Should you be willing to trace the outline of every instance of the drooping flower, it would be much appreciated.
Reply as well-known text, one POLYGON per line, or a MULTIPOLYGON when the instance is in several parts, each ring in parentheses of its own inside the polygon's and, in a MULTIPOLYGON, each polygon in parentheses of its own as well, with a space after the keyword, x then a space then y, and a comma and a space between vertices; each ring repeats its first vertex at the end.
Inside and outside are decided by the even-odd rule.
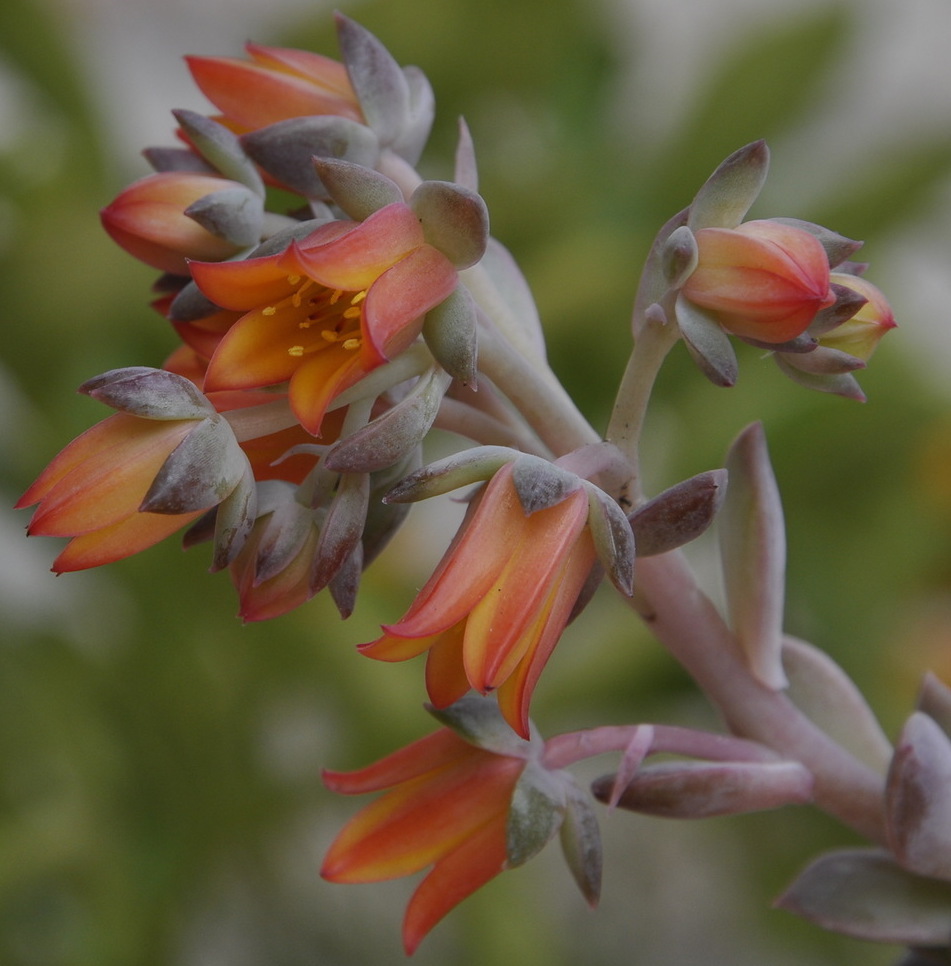
POLYGON ((809 327, 818 312, 834 304, 835 296, 830 287, 830 268, 826 252, 818 238, 803 229, 771 220, 745 222, 734 228, 705 227, 696 231, 697 265, 682 287, 683 295, 695 305, 706 310, 729 332, 759 343, 780 344, 798 337, 809 327))
POLYGON ((496 473, 473 503, 454 541, 404 617, 377 640, 359 647, 363 654, 379 660, 402 661, 428 651, 426 674, 427 691, 436 708, 451 705, 471 688, 484 694, 497 690, 499 706, 504 717, 518 734, 527 738, 529 704, 532 691, 567 622, 597 555, 588 522, 589 506, 587 493, 580 487, 555 505, 526 514, 513 481, 513 464, 508 463, 496 473))
POLYGON ((235 525, 218 535, 223 555, 236 550, 253 517, 247 518, 251 469, 225 419, 183 378, 161 370, 125 369, 105 374, 85 384, 81 390, 121 410, 82 434, 57 455, 18 501, 17 508, 38 504, 28 529, 29 534, 73 538, 52 565, 58 574, 110 563, 150 547, 214 507, 227 503, 236 515, 221 514, 235 525))
POLYGON ((408 205, 396 202, 378 210, 361 222, 335 221, 319 226, 309 236, 278 254, 230 262, 192 262, 190 268, 197 286, 213 302, 223 308, 245 313, 222 338, 210 361, 204 387, 207 392, 266 387, 289 381, 290 403, 302 426, 316 436, 331 399, 417 339, 426 312, 449 296, 457 285, 457 269, 442 252, 426 241, 418 217, 408 205))
POLYGON ((164 272, 188 276, 187 259, 195 259, 215 261, 227 258, 237 253, 242 245, 213 233, 184 212, 198 201, 220 192, 231 191, 250 198, 247 188, 224 178, 187 172, 163 172, 140 179, 121 192, 112 203, 101 211, 102 225, 115 242, 139 260, 164 272))
POLYGON ((351 819, 332 844, 321 869, 322 877, 336 883, 374 882, 410 875, 430 865, 431 869, 412 896, 404 918, 403 941, 407 955, 412 953, 422 939, 449 911, 507 867, 507 827, 513 792, 526 763, 525 757, 500 754, 471 744, 448 728, 444 728, 354 773, 324 771, 323 780, 330 790, 344 794, 386 792, 351 819))

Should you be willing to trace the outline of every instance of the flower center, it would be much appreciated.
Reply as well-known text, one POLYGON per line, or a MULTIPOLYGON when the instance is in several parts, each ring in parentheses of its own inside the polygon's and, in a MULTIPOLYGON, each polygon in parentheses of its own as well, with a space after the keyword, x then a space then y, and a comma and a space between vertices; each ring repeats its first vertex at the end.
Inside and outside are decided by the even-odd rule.
MULTIPOLYGON (((366 290, 352 293, 337 289, 331 289, 297 275, 290 275, 287 282, 298 287, 293 294, 276 304, 263 309, 264 316, 272 316, 290 311, 294 316, 296 340, 286 349, 289 355, 298 358, 337 345, 348 351, 358 350, 362 343, 360 325, 362 301, 366 298, 366 290)), ((287 322, 293 322, 284 315, 287 322)))

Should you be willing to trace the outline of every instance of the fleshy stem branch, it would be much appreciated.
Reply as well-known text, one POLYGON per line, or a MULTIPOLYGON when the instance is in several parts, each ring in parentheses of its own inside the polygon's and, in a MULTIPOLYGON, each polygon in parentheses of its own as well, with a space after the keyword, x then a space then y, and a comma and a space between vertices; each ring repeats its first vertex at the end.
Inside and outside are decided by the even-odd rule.
POLYGON ((489 323, 479 328, 479 367, 517 408, 534 431, 556 457, 589 444, 601 441, 599 436, 576 407, 573 401, 546 363, 528 358, 515 350, 502 334, 489 323))
POLYGON ((674 552, 637 560, 635 574, 640 612, 651 631, 688 672, 721 713, 732 733, 760 742, 809 769, 814 776, 816 804, 875 843, 884 843, 883 809, 883 777, 851 755, 803 715, 782 692, 772 690, 759 683, 748 670, 734 638, 711 601, 700 590, 681 552, 674 552))
MULTIPOLYGON (((776 761, 779 757, 775 752, 759 743, 732 736, 702 732, 682 727, 650 724, 650 741, 645 754, 670 753, 684 755, 711 761, 776 761)), ((645 725, 607 726, 559 735, 545 741, 544 766, 550 769, 564 768, 581 760, 605 753, 626 751, 637 734, 645 725)))
POLYGON ((606 435, 607 441, 614 444, 624 454, 632 468, 632 474, 623 491, 617 495, 618 502, 626 511, 630 511, 645 499, 641 484, 639 461, 640 442, 648 405, 656 378, 667 355, 680 337, 676 325, 657 318, 647 318, 638 327, 638 335, 619 388, 606 435))

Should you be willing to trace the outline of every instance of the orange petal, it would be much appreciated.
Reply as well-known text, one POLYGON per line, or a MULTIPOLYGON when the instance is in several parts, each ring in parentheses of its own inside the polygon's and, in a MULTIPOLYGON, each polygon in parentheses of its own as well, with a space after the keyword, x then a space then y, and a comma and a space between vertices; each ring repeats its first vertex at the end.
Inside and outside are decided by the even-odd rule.
POLYGON ((519 735, 527 740, 530 736, 529 713, 530 698, 537 682, 567 623, 575 603, 596 559, 596 553, 591 536, 586 532, 564 565, 561 573, 551 587, 547 598, 538 615, 538 625, 527 629, 533 640, 525 656, 513 673, 500 686, 497 693, 498 704, 503 717, 519 735))
MULTIPOLYGON (((157 421, 119 414, 111 418, 109 432, 98 434, 97 444, 91 453, 86 446, 86 457, 76 462, 71 455, 65 462, 71 465, 70 471, 60 477, 42 500, 30 524, 30 534, 52 536, 73 536, 109 526, 136 512, 161 467, 172 451, 196 425, 196 420, 157 421), (100 445, 107 441, 113 445, 106 447, 100 445)), ((87 442, 85 433, 70 446, 87 442)))
POLYGON ((299 314, 291 311, 279 311, 266 315, 263 307, 246 313, 224 335, 209 362, 204 383, 205 392, 215 392, 228 389, 247 389, 279 384, 288 380, 300 365, 300 358, 290 354, 288 350, 301 341, 301 331, 298 326, 299 314))
POLYGON ((492 586, 521 541, 527 522, 510 479, 512 468, 508 465, 499 470, 488 484, 474 511, 464 522, 460 532, 433 575, 417 596, 407 613, 397 624, 388 629, 401 636, 411 637, 431 635, 447 630, 467 616, 492 586))
POLYGON ((137 553, 154 545, 199 517, 203 511, 177 515, 137 513, 106 528, 74 538, 56 559, 51 569, 57 573, 71 572, 111 563, 137 553))
POLYGON ((410 874, 438 860, 456 848, 483 825, 487 816, 508 808, 515 779, 525 764, 520 759, 502 757, 470 746, 449 766, 403 783, 366 807, 346 825, 329 850, 320 874, 334 882, 361 882, 378 881, 410 874))
POLYGON ((334 344, 309 356, 305 361, 299 364, 290 381, 289 396, 292 409, 305 430, 315 436, 321 435, 321 429, 327 409, 335 397, 355 383, 365 374, 359 353, 345 348, 339 344, 334 344))
POLYGON ((382 274, 369 289, 363 313, 364 345, 362 350, 369 360, 378 364, 396 355, 410 345, 420 333, 425 314, 448 297, 455 289, 457 282, 457 271, 447 257, 430 245, 423 245, 410 253, 382 274))
POLYGON ((299 75, 356 103, 356 98, 345 67, 342 63, 317 53, 301 49, 267 46, 249 42, 244 46, 252 60, 264 67, 299 75))
POLYGON ((197 85, 209 100, 231 120, 248 129, 258 129, 288 118, 315 115, 336 115, 362 122, 362 117, 351 101, 332 90, 323 90, 311 80, 235 58, 185 57, 186 61, 197 85))
POLYGON ((330 288, 356 292, 368 289, 379 276, 411 251, 424 243, 420 222, 407 204, 393 203, 376 211, 361 223, 357 223, 343 234, 324 244, 314 245, 308 239, 288 249, 288 259, 294 258, 299 266, 301 273, 330 288))
POLYGON ((506 868, 506 834, 507 812, 495 816, 450 853, 436 863, 432 871, 425 877, 408 904, 403 927, 403 941, 406 954, 411 955, 425 936, 449 911, 492 879, 506 868))
POLYGON ((244 312, 278 302, 292 293, 295 287, 287 280, 288 273, 280 263, 284 252, 280 254, 227 262, 191 261, 188 267, 195 282, 205 296, 223 309, 244 312))
POLYGON ((430 649, 427 658, 425 673, 426 688, 430 699, 436 708, 446 708, 458 700, 471 689, 462 658, 462 642, 466 621, 463 622, 441 635, 430 649))
POLYGON ((494 689, 510 675, 532 641, 532 635, 524 633, 536 619, 553 585, 557 584, 567 558, 584 527, 588 511, 587 498, 583 490, 578 490, 561 503, 537 512, 528 518, 522 539, 496 583, 473 610, 467 621, 463 657, 468 677, 473 687, 483 692, 494 689))
POLYGON ((363 794, 381 790, 445 767, 472 747, 453 731, 447 728, 443 728, 410 744, 364 768, 349 772, 324 771, 321 776, 327 788, 339 794, 363 794))

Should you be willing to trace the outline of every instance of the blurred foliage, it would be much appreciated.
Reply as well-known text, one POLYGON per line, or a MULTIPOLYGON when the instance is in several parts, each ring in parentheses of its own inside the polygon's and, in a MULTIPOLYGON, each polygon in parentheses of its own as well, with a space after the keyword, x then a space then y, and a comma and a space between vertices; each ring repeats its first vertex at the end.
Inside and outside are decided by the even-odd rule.
MULTIPOLYGON (((322 850, 355 803, 330 799, 319 783, 319 768, 357 766, 428 730, 418 666, 361 662, 352 649, 403 610, 448 536, 421 509, 412 518, 425 532, 402 533, 398 551, 373 566, 355 617, 343 625, 325 598, 267 626, 238 627, 226 577, 209 577, 201 550, 184 555, 171 543, 102 572, 54 579, 43 572, 54 552, 49 543, 25 545, 6 510, 0 592, 0 962, 29 966, 169 966, 399 962, 398 925, 410 884, 330 888, 315 876, 322 850)), ((550 330, 552 363, 597 425, 603 425, 628 349, 628 318, 637 269, 659 224, 683 205, 722 157, 751 138, 780 136, 822 107, 823 85, 851 31, 850 7, 834 3, 769 32, 741 32, 662 150, 646 150, 637 131, 613 131, 610 119, 620 65, 608 18, 582 0, 376 0, 341 6, 382 37, 400 61, 425 68, 441 107, 426 174, 447 177, 460 113, 473 129, 495 234, 513 249, 529 276, 550 330)), ((923 666, 948 667, 951 512, 949 425, 893 342, 892 336, 861 380, 872 401, 866 408, 796 388, 755 352, 743 352, 741 384, 729 393, 707 385, 678 351, 661 379, 650 429, 648 473, 655 489, 719 464, 728 441, 752 418, 764 419, 790 524, 789 629, 828 649, 866 689, 892 733, 906 713, 923 666)), ((18 137, 0 142, 0 274, 5 310, 2 490, 8 506, 51 455, 104 412, 72 389, 91 375, 119 365, 158 364, 176 342, 147 304, 152 275, 107 241, 94 214, 115 192, 64 14, 33 0, 0 3, 0 53, 27 113, 18 137)), ((415 957, 418 964, 545 963, 886 963, 895 953, 828 936, 765 907, 813 851, 851 840, 833 822, 806 809, 686 827, 616 815, 604 823, 608 846, 604 907, 592 916, 573 892, 555 846, 533 864, 496 880, 435 931, 415 957)), ((715 725, 689 681, 606 592, 571 628, 535 697, 536 716, 546 732, 632 719, 715 725)), ((930 143, 896 145, 893 156, 863 156, 826 210, 781 212, 820 221, 872 243, 913 216, 951 169, 951 142, 943 135, 930 143)), ((328 16, 321 16, 256 39, 335 52, 328 16)))

